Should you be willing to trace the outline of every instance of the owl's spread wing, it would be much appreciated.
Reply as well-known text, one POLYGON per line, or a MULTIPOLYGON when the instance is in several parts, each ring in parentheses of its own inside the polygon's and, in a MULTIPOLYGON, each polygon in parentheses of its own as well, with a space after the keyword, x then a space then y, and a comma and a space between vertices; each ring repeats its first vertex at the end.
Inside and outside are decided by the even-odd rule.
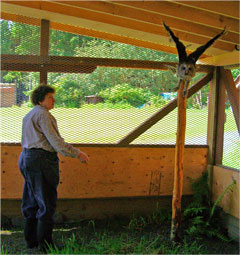
POLYGON ((226 30, 224 29, 223 31, 218 34, 213 38, 206 43, 206 44, 201 46, 196 49, 193 53, 189 54, 188 59, 188 61, 195 63, 197 62, 198 58, 202 55, 204 51, 212 45, 218 38, 224 34, 226 30))
POLYGON ((187 60, 187 56, 184 44, 180 41, 179 41, 178 37, 176 37, 169 27, 163 22, 163 24, 165 28, 168 32, 175 43, 177 48, 179 58, 179 62, 183 62, 187 60))

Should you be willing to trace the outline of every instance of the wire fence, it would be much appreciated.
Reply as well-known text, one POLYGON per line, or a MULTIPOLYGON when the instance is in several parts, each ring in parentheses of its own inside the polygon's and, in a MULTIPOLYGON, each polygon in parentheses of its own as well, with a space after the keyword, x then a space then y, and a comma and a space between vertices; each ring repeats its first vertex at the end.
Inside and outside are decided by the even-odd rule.
POLYGON ((229 99, 226 103, 226 108, 225 112, 226 116, 226 120, 224 126, 224 133, 223 154, 223 159, 222 164, 228 167, 237 168, 235 169, 240 169, 240 162, 239 158, 240 154, 240 137, 238 133, 237 128, 233 114, 232 109, 230 105, 229 99))
MULTIPOLYGON (((56 88, 56 99, 55 108, 51 112, 57 120, 60 132, 66 141, 72 143, 80 143, 115 144, 176 97, 174 90, 178 79, 171 71, 102 67, 98 67, 94 70, 86 68, 79 71, 73 68, 69 68, 66 73, 48 72, 48 84, 56 88)), ((102 58, 177 62, 175 55, 125 44, 57 31, 51 29, 49 56, 60 56, 102 58)), ((30 101, 29 96, 32 90, 40 84, 39 72, 3 71, 1 75, 1 142, 12 143, 19 143, 21 139, 21 133, 22 119, 33 107, 30 101)), ((5 20, 1 20, 1 54, 39 56, 40 43, 40 27, 5 20)), ((207 84, 187 101, 187 119, 186 144, 194 144, 207 145, 207 137, 208 99, 209 87, 207 84)), ((131 143, 134 144, 175 144, 177 123, 177 112, 174 110, 131 143)), ((194 84, 203 74, 197 74, 193 82, 194 84)), ((229 118, 229 126, 233 121, 229 118)))

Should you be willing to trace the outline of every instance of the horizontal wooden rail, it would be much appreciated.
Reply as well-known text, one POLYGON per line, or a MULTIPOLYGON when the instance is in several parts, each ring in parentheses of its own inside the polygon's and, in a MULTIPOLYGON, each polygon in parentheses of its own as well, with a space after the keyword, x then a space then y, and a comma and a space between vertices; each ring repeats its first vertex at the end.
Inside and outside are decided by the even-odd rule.
MULTIPOLYGON (((10 70, 21 71, 38 71, 44 68, 50 72, 61 72, 58 70, 63 70, 62 72, 75 72, 85 70, 89 67, 91 68, 88 70, 95 70, 96 67, 111 67, 122 68, 145 69, 168 70, 169 66, 176 67, 178 63, 172 62, 146 61, 142 60, 113 59, 107 58, 101 58, 79 57, 53 56, 45 56, 17 55, 13 55, 1 54, 1 69, 6 71, 10 70)), ((214 67, 207 65, 197 65, 197 71, 199 72, 208 73, 212 71, 214 67)))
MULTIPOLYGON (((177 98, 173 100, 152 116, 121 140, 120 140, 118 144, 124 146, 122 145, 126 145, 130 143, 155 124, 169 113, 174 110, 177 106, 177 98)), ((212 73, 209 73, 201 79, 195 84, 189 88, 187 97, 189 98, 199 90, 211 80, 213 75, 212 73)))

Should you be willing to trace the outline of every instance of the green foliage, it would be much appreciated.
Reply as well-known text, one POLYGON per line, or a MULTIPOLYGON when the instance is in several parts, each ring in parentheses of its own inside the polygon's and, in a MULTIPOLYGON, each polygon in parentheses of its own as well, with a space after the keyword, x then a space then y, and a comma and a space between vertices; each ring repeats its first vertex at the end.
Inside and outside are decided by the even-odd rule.
POLYGON ((8 254, 7 249, 5 247, 4 243, 1 243, 1 254, 8 254))
POLYGON ((106 89, 100 92, 99 93, 98 95, 104 98, 107 103, 111 103, 113 104, 120 103, 129 104, 135 107, 139 106, 149 101, 151 96, 151 95, 148 90, 140 88, 133 88, 135 87, 128 85, 130 84, 120 84, 110 88, 106 89))
MULTIPOLYGON (((59 80, 64 79, 67 75, 69 80, 73 79, 79 84, 81 84, 81 95, 76 96, 76 92, 71 91, 74 95, 75 102, 70 102, 65 97, 63 102, 59 101, 58 104, 63 105, 67 105, 67 107, 79 106, 84 99, 84 96, 91 95, 95 95, 107 88, 111 88, 119 84, 128 84, 135 88, 141 88, 146 89, 153 95, 157 96, 162 92, 167 92, 172 91, 177 82, 177 76, 170 71, 148 70, 140 70, 121 68, 98 68, 91 74, 69 74, 49 73, 49 84, 54 85, 59 80)), ((115 42, 67 33, 55 30, 51 30, 50 37, 50 47, 49 54, 57 56, 72 56, 108 58, 130 59, 160 61, 177 61, 177 56, 172 54, 168 54, 158 51, 115 42)), ((5 54, 23 54, 38 55, 40 47, 39 45, 40 31, 39 27, 5 20, 0 20, 1 36, 1 52, 5 54)), ((9 72, 1 72, 2 80, 10 83, 15 82, 23 84, 25 88, 30 90, 39 84, 39 73, 9 72)), ((207 105, 208 88, 204 87, 201 91, 192 96, 188 101, 188 108, 195 108, 200 109, 207 105)), ((154 98, 155 106, 160 107, 162 104, 161 99, 154 98)), ((240 69, 234 69, 232 72, 235 79, 240 73, 240 69)), ((197 74, 192 83, 196 82, 202 74, 197 74)))
POLYGON ((170 222, 171 218, 171 210, 169 209, 164 209, 160 207, 159 203, 156 204, 156 209, 154 210, 152 214, 145 217, 139 216, 137 217, 133 215, 129 222, 128 226, 126 228, 131 231, 141 231, 145 228, 151 226, 159 226, 164 225, 167 223, 165 222, 170 222))
POLYGON ((228 186, 223 192, 223 193, 219 195, 219 196, 215 202, 211 210, 210 215, 210 219, 213 217, 216 207, 218 204, 223 198, 226 193, 236 184, 236 180, 233 180, 233 183, 228 186))
POLYGON ((227 192, 235 185, 235 181, 226 188, 213 205, 212 204, 210 198, 210 194, 208 184, 208 175, 207 170, 197 181, 192 184, 193 194, 193 201, 184 211, 183 216, 184 214, 184 219, 187 223, 186 233, 197 238, 202 238, 200 237, 206 236, 211 238, 216 237, 224 241, 232 241, 226 235, 226 234, 222 227, 219 223, 221 221, 219 217, 219 213, 221 209, 217 206, 227 192))
POLYGON ((231 70, 234 80, 235 79, 236 79, 239 74, 240 76, 240 69, 235 69, 231 70))
POLYGON ((74 80, 70 80, 68 76, 63 76, 53 85, 56 89, 56 93, 55 97, 56 101, 56 105, 57 107, 61 107, 63 106, 67 108, 79 108, 81 104, 81 103, 84 99, 83 97, 81 84, 74 80))
POLYGON ((167 102, 167 100, 166 100, 162 97, 158 95, 159 96, 152 96, 150 100, 151 104, 152 105, 159 108, 163 107, 167 102))

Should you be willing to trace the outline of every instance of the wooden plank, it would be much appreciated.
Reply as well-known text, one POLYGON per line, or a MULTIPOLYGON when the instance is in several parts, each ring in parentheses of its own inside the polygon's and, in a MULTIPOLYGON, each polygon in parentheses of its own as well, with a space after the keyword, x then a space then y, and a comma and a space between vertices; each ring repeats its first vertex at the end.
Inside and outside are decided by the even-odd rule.
MULTIPOLYGON (((118 42, 133 45, 140 47, 147 48, 155 50, 162 51, 174 54, 178 54, 175 47, 171 47, 157 43, 151 42, 129 37, 130 36, 118 35, 101 31, 74 26, 59 23, 55 22, 51 22, 50 27, 52 28, 50 29, 55 29, 60 31, 67 32, 80 35, 91 36, 96 38, 118 42)), ((25 17, 27 16, 11 14, 5 12, 1 12, 1 15, 2 19, 18 22, 31 25, 36 25, 40 26, 40 19, 25 17)), ((190 50, 186 52, 190 53, 190 50)), ((207 56, 206 54, 205 57, 207 56)))
MULTIPOLYGON (((118 142, 118 144, 123 146, 129 144, 139 136, 154 125, 155 124, 169 113, 174 110, 177 106, 177 99, 174 99, 169 103, 149 118, 143 123, 136 128, 126 136, 118 142)), ((188 98, 190 97, 199 90, 205 85, 212 79, 212 73, 205 76, 199 81, 195 84, 189 88, 188 94, 188 98)))
POLYGON ((218 91, 217 100, 218 98, 217 109, 217 121, 216 126, 217 124, 216 137, 216 141, 215 160, 215 164, 222 164, 223 151, 224 135, 224 126, 226 119, 225 109, 226 95, 226 90, 224 84, 221 70, 223 70, 223 68, 220 68, 220 78, 218 91))
POLYGON ((179 229, 181 222, 181 202, 182 198, 183 178, 183 170, 184 148, 185 141, 186 125, 186 113, 187 97, 183 95, 185 85, 185 81, 182 81, 179 86, 180 86, 178 90, 177 97, 177 105, 178 109, 177 120, 177 127, 176 146, 175 151, 174 174, 173 194, 172 201, 172 212, 171 231, 170 238, 173 242, 173 240, 177 240, 179 233, 179 229))
POLYGON ((177 19, 184 20, 192 22, 199 24, 203 24, 207 26, 221 29, 225 26, 227 26, 230 32, 239 33, 239 20, 231 18, 222 16, 218 14, 197 9, 187 6, 181 5, 180 1, 123 1, 117 1, 115 2, 121 5, 130 6, 140 9, 147 10, 154 13, 160 13, 171 17, 175 17, 177 23, 177 19))
POLYGON ((216 1, 180 1, 177 3, 182 4, 196 8, 201 9, 205 11, 215 13, 219 15, 228 16, 234 18, 239 19, 239 1, 217 1, 217 4, 216 1))
MULTIPOLYGON (((90 157, 89 165, 82 164, 76 159, 60 156, 60 182, 58 190, 59 198, 65 199, 96 198, 129 197, 136 197, 143 196, 147 197, 158 196, 168 196, 172 195, 173 183, 174 157, 175 148, 137 148, 91 147, 80 147, 76 146, 87 153, 90 157)), ((18 168, 18 159, 22 149, 20 146, 2 146, 1 151, 1 169, 2 173, 1 194, 1 199, 22 199, 23 179, 18 168)), ((206 168, 208 148, 204 147, 202 148, 186 148, 186 152, 184 156, 184 175, 183 194, 187 195, 192 194, 191 186, 191 182, 201 176, 202 172, 204 172, 206 168)))
POLYGON ((230 70, 223 70, 222 68, 221 73, 221 75, 224 82, 224 84, 226 88, 228 96, 232 109, 236 124, 238 131, 239 135, 240 133, 240 118, 239 120, 240 112, 239 95, 234 81, 233 78, 232 74, 230 70))
POLYGON ((209 177, 209 184, 210 192, 212 188, 213 172, 213 165, 215 164, 216 146, 217 123, 217 119, 218 99, 219 82, 220 76, 220 68, 218 67, 214 69, 213 78, 210 84, 209 90, 208 115, 208 122, 207 139, 207 143, 209 147, 208 154, 208 164, 207 169, 209 177))
MULTIPOLYGON (((166 36, 166 33, 162 25, 154 25, 140 21, 133 20, 111 15, 112 14, 106 14, 99 12, 73 7, 68 5, 64 5, 54 2, 42 1, 38 4, 31 4, 31 2, 22 2, 14 1, 10 3, 21 6, 28 7, 43 11, 55 13, 63 15, 63 24, 64 22, 64 15, 67 16, 84 19, 95 22, 101 22, 104 26, 104 24, 116 26, 123 28, 140 31, 146 33, 150 33, 154 35, 161 35, 166 36)), ((199 44, 204 44, 210 39, 201 35, 183 32, 182 30, 178 30, 178 36, 184 41, 199 44)), ((214 48, 220 49, 226 51, 230 51, 234 50, 234 44, 219 40, 214 44, 214 48)))
MULTIPOLYGON (((57 204, 57 212, 64 216, 64 220, 72 220, 76 222, 81 221, 85 219, 107 219, 115 217, 126 217, 130 219, 133 215, 137 215, 146 216, 152 215, 161 209, 169 209, 171 206, 171 196, 153 196, 151 197, 115 198, 97 199, 58 199, 57 204)), ((16 217, 20 219, 22 217, 21 210, 21 199, 1 199, 1 216, 5 215, 9 218, 14 218, 16 217)), ((183 203, 187 205, 191 202, 191 195, 189 196, 183 196, 183 203)))
POLYGON ((214 56, 205 58, 202 58, 197 61, 198 64, 203 64, 217 66, 226 66, 237 65, 236 68, 239 68, 240 64, 240 52, 236 51, 232 51, 234 52, 231 52, 214 56))
MULTIPOLYGON (((170 17, 166 15, 157 13, 152 13, 149 16, 149 11, 135 8, 133 8, 130 6, 119 5, 114 2, 90 1, 58 1, 58 3, 64 4, 75 7, 79 8, 83 8, 87 10, 91 10, 107 14, 111 14, 111 15, 130 19, 156 25, 157 24, 161 26, 163 21, 169 25, 173 29, 177 29, 182 31, 184 27, 184 31, 192 34, 205 36, 210 39, 221 32, 221 29, 217 29, 213 27, 207 27, 201 24, 192 23, 191 20, 185 21, 187 20, 177 20, 177 23, 175 17, 170 17)), ((220 40, 228 42, 234 44, 239 44, 239 35, 235 33, 229 32, 220 38, 220 40)))
MULTIPOLYGON (((43 56, 48 56, 49 48, 49 36, 50 22, 47 20, 43 20, 45 19, 41 20, 40 35, 40 55, 43 56)), ((47 85, 48 77, 47 73, 47 69, 46 68, 42 68, 40 72, 40 84, 42 84, 47 85)))
POLYGON ((239 203, 240 199, 239 195, 240 175, 240 171, 227 168, 220 166, 214 166, 213 175, 213 188, 212 199, 214 203, 217 199, 224 191, 230 184, 232 184, 233 180, 236 180, 236 185, 234 185, 233 189, 226 194, 225 195, 221 201, 220 200, 219 206, 222 207, 225 212, 239 219, 240 219, 240 212, 239 207, 240 209, 239 203))
POLYGON ((37 18, 29 17, 28 17, 21 15, 10 13, 8 13, 1 11, 1 17, 3 20, 14 21, 12 22, 17 22, 30 25, 39 26, 40 28, 41 24, 41 20, 37 18))
MULTIPOLYGON (((101 67, 108 67, 125 68, 159 70, 168 70, 168 66, 176 67, 178 63, 170 62, 151 61, 137 60, 118 59, 102 58, 76 57, 54 56, 48 56, 46 57, 42 56, 20 55, 13 55, 1 54, 1 66, 8 65, 6 66, 16 65, 16 67, 19 63, 19 66, 26 64, 27 65, 34 65, 39 66, 39 64, 42 68, 45 66, 52 66, 51 69, 52 71, 54 69, 54 65, 58 66, 74 68, 75 67, 87 66, 94 67, 98 66, 101 67)), ((203 65, 197 65, 197 71, 206 73, 211 72, 213 66, 203 65)))

